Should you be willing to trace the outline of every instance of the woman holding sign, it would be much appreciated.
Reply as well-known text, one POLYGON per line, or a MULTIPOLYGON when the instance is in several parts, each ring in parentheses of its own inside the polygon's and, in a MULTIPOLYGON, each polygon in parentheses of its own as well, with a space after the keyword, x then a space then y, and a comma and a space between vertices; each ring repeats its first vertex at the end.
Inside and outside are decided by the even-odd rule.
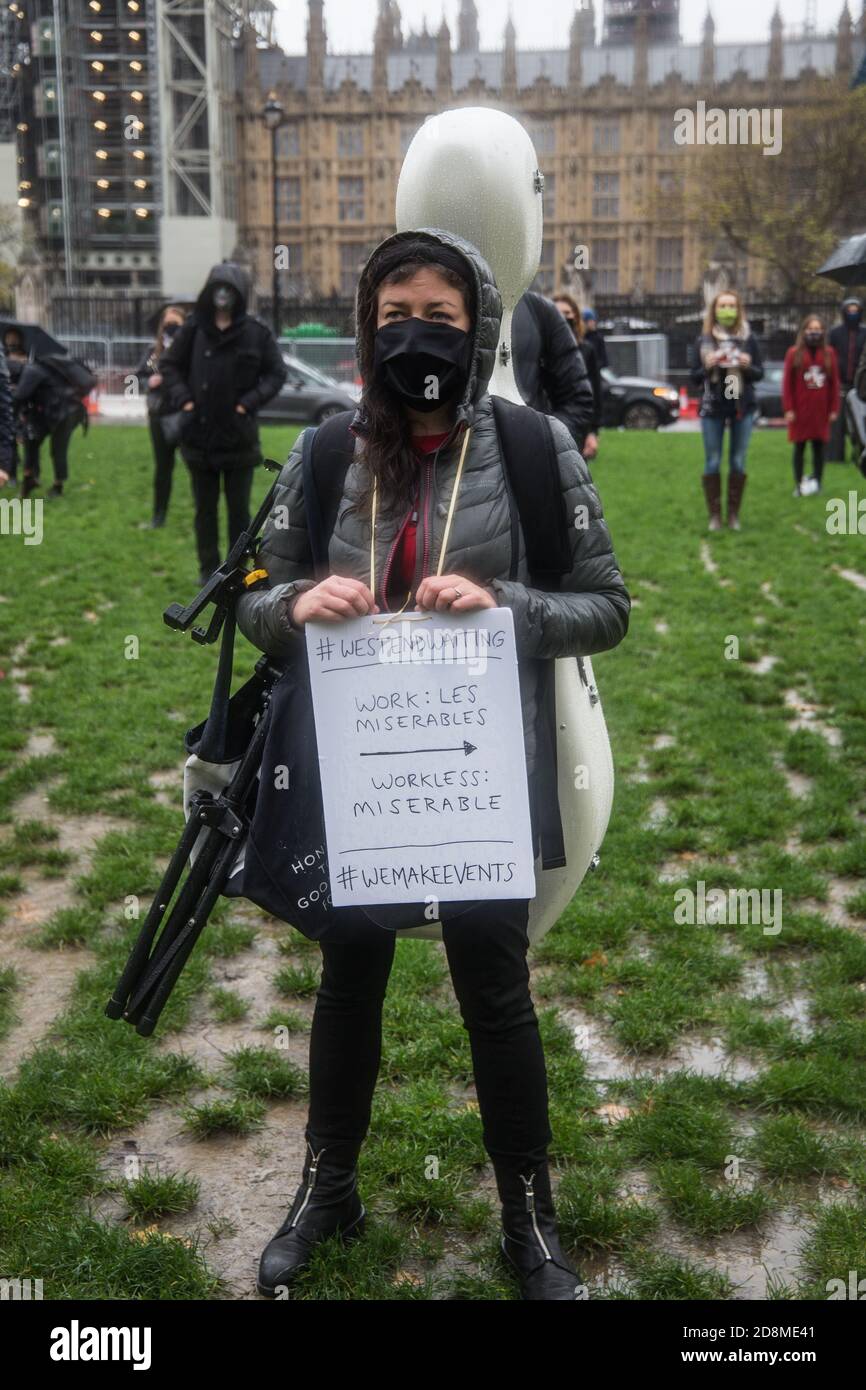
MULTIPOLYGON (((238 604, 238 626, 259 649, 285 661, 294 657, 307 622, 340 624, 358 616, 397 611, 462 614, 498 607, 511 609, 516 640, 526 762, 535 828, 542 811, 537 798, 546 745, 539 736, 544 673, 557 657, 589 655, 617 646, 627 631, 630 602, 588 469, 564 426, 550 418, 551 459, 562 515, 549 521, 567 549, 558 589, 534 587, 526 555, 524 517, 515 525, 502 447, 488 387, 499 333, 502 303, 489 268, 474 246, 447 232, 425 229, 391 236, 374 251, 361 274, 357 296, 358 358, 365 385, 358 412, 343 419, 351 453, 329 542, 330 575, 318 581, 313 577, 303 497, 301 439, 284 467, 257 563, 268 575, 267 585, 246 594, 238 604)), ((463 1022, 469 1034, 485 1146, 493 1163, 502 1207, 502 1249, 527 1300, 571 1300, 583 1296, 581 1281, 562 1251, 556 1228, 547 1153, 551 1136, 544 1055, 530 989, 526 956, 528 903, 525 898, 440 906, 444 945, 463 1022)), ((356 1186, 356 1163, 369 1123, 380 1057, 382 1006, 395 948, 395 932, 384 930, 351 943, 322 940, 323 968, 310 1041, 310 1101, 304 1176, 286 1220, 262 1254, 257 1288, 271 1297, 308 1263, 313 1245, 331 1234, 358 1235, 365 1211, 356 1186)), ((542 469, 535 457, 522 464, 542 469)))

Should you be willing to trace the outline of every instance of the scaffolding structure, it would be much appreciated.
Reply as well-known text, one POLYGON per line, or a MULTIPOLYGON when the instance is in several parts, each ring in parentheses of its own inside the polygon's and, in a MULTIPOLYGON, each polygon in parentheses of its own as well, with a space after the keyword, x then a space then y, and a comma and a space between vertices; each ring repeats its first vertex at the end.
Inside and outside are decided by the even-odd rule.
POLYGON ((679 0, 605 0, 604 15, 604 33, 603 44, 634 44, 638 20, 643 17, 647 19, 648 39, 650 44, 679 43, 679 0))

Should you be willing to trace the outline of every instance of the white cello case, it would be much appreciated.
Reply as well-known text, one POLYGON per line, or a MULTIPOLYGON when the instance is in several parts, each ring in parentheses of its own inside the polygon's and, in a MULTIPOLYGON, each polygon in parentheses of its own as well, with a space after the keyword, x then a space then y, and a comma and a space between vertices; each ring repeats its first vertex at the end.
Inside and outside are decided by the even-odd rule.
MULTIPOLYGON (((514 308, 535 277, 540 259, 542 235, 542 181, 532 141, 523 126, 505 112, 477 106, 447 111, 427 120, 414 137, 401 170, 396 199, 397 231, 436 227, 461 236, 476 246, 491 268, 503 301, 501 333, 494 372, 488 387, 490 393, 522 405, 511 363, 511 325, 514 308)), ((529 938, 536 942, 558 921, 589 869, 594 867, 610 816, 614 781, 609 737, 589 658, 556 660, 556 697, 559 799, 567 867, 542 871, 540 860, 535 865, 537 896, 530 902, 529 938)), ((432 922, 424 926, 400 930, 399 936, 441 938, 441 924, 432 922)))

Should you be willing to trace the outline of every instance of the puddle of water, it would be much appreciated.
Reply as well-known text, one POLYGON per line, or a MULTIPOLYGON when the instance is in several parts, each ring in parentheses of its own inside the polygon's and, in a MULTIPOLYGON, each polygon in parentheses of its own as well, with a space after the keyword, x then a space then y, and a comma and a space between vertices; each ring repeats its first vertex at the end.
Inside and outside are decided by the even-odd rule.
POLYGON ((842 743, 842 735, 839 729, 820 720, 816 715, 826 707, 806 701, 794 688, 784 692, 784 705, 793 711, 795 717, 788 722, 787 727, 792 733, 803 729, 816 733, 824 738, 831 747, 839 747, 842 743))
POLYGON ((650 829, 657 829, 667 818, 669 809, 667 803, 661 798, 656 798, 652 803, 647 814, 645 822, 646 827, 650 829))
POLYGON ((775 1213, 757 1227, 725 1234, 711 1240, 685 1236, 679 1231, 664 1227, 660 1242, 670 1252, 727 1275, 735 1286, 734 1300, 763 1300, 767 1298, 769 1278, 789 1284, 795 1284, 800 1262, 800 1253, 808 1233, 808 1227, 802 1215, 792 1210, 785 1209, 775 1213))
POLYGON ((765 654, 756 662, 743 662, 744 666, 754 674, 759 675, 763 675, 769 673, 778 662, 778 657, 770 654, 765 654))
POLYGON ((866 576, 855 571, 848 569, 832 566, 833 570, 842 578, 856 587, 861 590, 866 590, 866 576))
POLYGON ((645 757, 641 753, 636 770, 630 774, 628 779, 632 784, 647 783, 651 781, 651 777, 648 771, 645 757))
POLYGON ((781 601, 775 593, 770 582, 766 580, 761 586, 761 592, 769 602, 776 606, 781 606, 781 601))
POLYGON ((29 736, 24 751, 24 757, 35 757, 46 756, 56 751, 56 742, 53 734, 49 732, 32 732, 29 736))

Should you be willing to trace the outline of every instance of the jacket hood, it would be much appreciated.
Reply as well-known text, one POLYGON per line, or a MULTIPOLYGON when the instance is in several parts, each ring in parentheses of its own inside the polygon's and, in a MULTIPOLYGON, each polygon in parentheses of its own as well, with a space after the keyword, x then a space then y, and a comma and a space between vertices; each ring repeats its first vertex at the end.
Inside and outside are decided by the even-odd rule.
POLYGON ((203 316, 212 320, 214 315, 213 292, 217 285, 229 286, 237 293, 239 300, 233 313, 233 321, 237 321, 246 313, 249 288, 248 280, 245 272, 239 264, 232 262, 223 262, 213 267, 196 302, 196 311, 203 316))
MULTIPOLYGON (((422 228, 397 233, 385 239, 373 250, 360 275, 356 294, 357 358, 362 380, 369 381, 372 370, 376 319, 371 316, 378 277, 378 268, 383 254, 404 243, 425 242, 433 248, 440 246, 457 253, 465 263, 467 279, 474 289, 475 319, 470 332, 473 338, 470 370, 466 385, 457 406, 456 421, 472 425, 475 414, 475 406, 484 394, 493 372, 502 316, 502 301, 490 267, 477 248, 463 237, 439 228, 422 228)), ((363 426, 363 403, 352 424, 363 426)))

